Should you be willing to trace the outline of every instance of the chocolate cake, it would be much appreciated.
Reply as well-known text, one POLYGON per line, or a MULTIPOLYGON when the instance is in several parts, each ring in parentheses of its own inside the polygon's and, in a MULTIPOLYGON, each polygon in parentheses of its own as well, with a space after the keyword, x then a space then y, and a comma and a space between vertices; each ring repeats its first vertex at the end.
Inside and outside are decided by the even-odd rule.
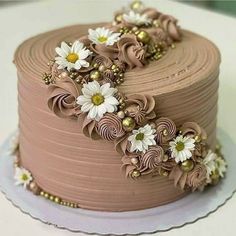
POLYGON ((208 185, 216 184, 224 174, 226 165, 216 146, 217 101, 218 97, 220 54, 215 45, 207 39, 197 34, 180 28, 175 18, 151 8, 145 8, 137 1, 130 8, 116 13, 114 22, 71 26, 41 34, 27 40, 19 46, 15 54, 14 62, 17 68, 18 79, 19 119, 19 150, 17 150, 16 173, 15 178, 28 189, 35 193, 62 205, 102 211, 127 211, 144 209, 159 206, 176 200, 196 190, 201 190, 208 185))

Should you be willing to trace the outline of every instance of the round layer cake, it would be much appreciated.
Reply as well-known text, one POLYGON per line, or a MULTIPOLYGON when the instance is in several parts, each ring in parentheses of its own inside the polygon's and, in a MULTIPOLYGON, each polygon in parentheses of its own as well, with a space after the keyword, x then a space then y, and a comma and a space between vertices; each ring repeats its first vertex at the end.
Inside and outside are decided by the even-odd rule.
MULTIPOLYGON (((85 137, 81 130, 81 124, 75 119, 60 119, 51 112, 47 105, 47 91, 41 77, 46 70, 48 61, 55 56, 55 47, 62 41, 72 41, 86 34, 89 28, 95 28, 99 26, 95 25, 78 25, 64 28, 39 35, 24 42, 18 49, 15 55, 15 63, 17 67, 18 79, 19 105, 20 149, 21 165, 31 171, 36 183, 45 191, 68 201, 77 203, 80 208, 105 211, 125 211, 145 209, 162 205, 176 200, 185 196, 188 192, 175 188, 172 180, 162 176, 147 176, 138 180, 128 179, 121 169, 121 157, 114 149, 114 145, 107 141, 101 140, 95 141, 85 137)), ((148 94, 154 96, 156 103, 155 111, 159 117, 170 117, 178 126, 187 121, 196 122, 206 130, 210 147, 214 148, 216 143, 216 125, 219 69, 220 55, 216 47, 209 41, 203 37, 188 31, 183 30, 182 40, 174 49, 170 49, 164 57, 157 61, 152 62, 143 68, 136 68, 127 72, 125 76, 125 82, 118 88, 127 95, 134 94, 148 94)))

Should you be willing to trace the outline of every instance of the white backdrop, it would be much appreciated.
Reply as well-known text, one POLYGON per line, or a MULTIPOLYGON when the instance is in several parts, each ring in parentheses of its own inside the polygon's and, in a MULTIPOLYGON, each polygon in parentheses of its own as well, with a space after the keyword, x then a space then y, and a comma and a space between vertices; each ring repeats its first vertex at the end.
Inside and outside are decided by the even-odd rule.
MULTIPOLYGON (((0 8, 0 105, 1 109, 0 122, 0 143, 17 127, 17 87, 16 70, 12 62, 15 49, 21 42, 29 37, 45 31, 72 24, 103 21, 111 21, 113 12, 127 3, 127 1, 115 0, 56 0, 52 1, 33 2, 9 7, 0 8)), ((178 3, 165 0, 145 0, 146 5, 156 7, 162 11, 173 15, 178 18, 182 27, 195 31, 213 40, 220 49, 222 56, 222 60, 220 82, 220 90, 219 113, 218 125, 228 132, 231 138, 236 141, 236 126, 232 124, 236 117, 235 100, 236 102, 236 66, 235 62, 236 54, 236 19, 234 18, 191 7, 178 3)), ((70 236, 75 234, 68 232, 59 230, 51 226, 45 225, 32 219, 28 216, 22 213, 8 202, 2 194, 0 194, 0 235, 9 236, 24 236, 28 235, 41 236, 70 236)), ((206 236, 236 235, 235 225, 236 221, 236 196, 234 196, 225 206, 221 207, 218 211, 207 218, 190 225, 164 233, 157 234, 162 236, 169 235, 193 236, 196 235, 206 236)))

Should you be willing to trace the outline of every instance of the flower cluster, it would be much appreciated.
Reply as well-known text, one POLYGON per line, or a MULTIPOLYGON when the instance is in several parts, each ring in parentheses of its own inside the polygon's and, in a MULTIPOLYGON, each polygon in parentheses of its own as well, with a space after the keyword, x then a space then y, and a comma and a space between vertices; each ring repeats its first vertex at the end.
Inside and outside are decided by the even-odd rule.
POLYGON ((48 85, 48 107, 58 116, 64 118, 68 117, 79 120, 84 134, 93 139, 102 139, 113 142, 117 151, 122 155, 123 168, 129 177, 136 178, 145 175, 162 175, 167 176, 183 189, 199 189, 208 184, 215 183, 223 176, 226 169, 226 164, 223 158, 210 150, 206 143, 206 133, 198 124, 191 122, 184 123, 181 127, 177 127, 171 119, 164 117, 158 117, 155 101, 151 95, 135 94, 127 96, 121 93, 116 87, 124 81, 125 72, 135 67, 143 67, 151 60, 158 60, 168 49, 172 43, 181 39, 180 31, 175 18, 161 13, 151 8, 146 9, 141 6, 133 5, 127 11, 118 13, 113 24, 95 29, 89 29, 87 35, 70 44, 63 42, 56 49, 57 54, 54 61, 50 66, 50 72, 44 76, 48 85))

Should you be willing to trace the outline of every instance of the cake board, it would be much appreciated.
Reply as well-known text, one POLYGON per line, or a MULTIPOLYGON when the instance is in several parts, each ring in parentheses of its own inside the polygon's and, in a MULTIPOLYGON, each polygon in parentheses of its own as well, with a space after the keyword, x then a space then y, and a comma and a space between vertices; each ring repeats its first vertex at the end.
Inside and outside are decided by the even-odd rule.
POLYGON ((14 168, 13 164, 14 160, 14 156, 9 153, 11 141, 15 134, 13 134, 5 141, 0 150, 0 189, 9 201, 16 207, 29 216, 46 224, 52 225, 58 228, 68 230, 72 232, 82 232, 88 234, 111 235, 131 235, 150 234, 158 232, 162 232, 181 227, 187 224, 193 223, 200 219, 204 218, 218 209, 226 203, 233 195, 236 190, 236 184, 234 180, 235 175, 234 171, 236 168, 236 159, 234 155, 235 144, 223 130, 218 130, 218 136, 223 147, 222 151, 228 163, 228 168, 226 177, 216 186, 210 187, 205 192, 195 192, 175 202, 162 206, 144 210, 124 212, 103 212, 80 209, 74 209, 58 205, 46 200, 39 196, 35 196, 30 192, 21 187, 15 186, 14 181, 14 168))

